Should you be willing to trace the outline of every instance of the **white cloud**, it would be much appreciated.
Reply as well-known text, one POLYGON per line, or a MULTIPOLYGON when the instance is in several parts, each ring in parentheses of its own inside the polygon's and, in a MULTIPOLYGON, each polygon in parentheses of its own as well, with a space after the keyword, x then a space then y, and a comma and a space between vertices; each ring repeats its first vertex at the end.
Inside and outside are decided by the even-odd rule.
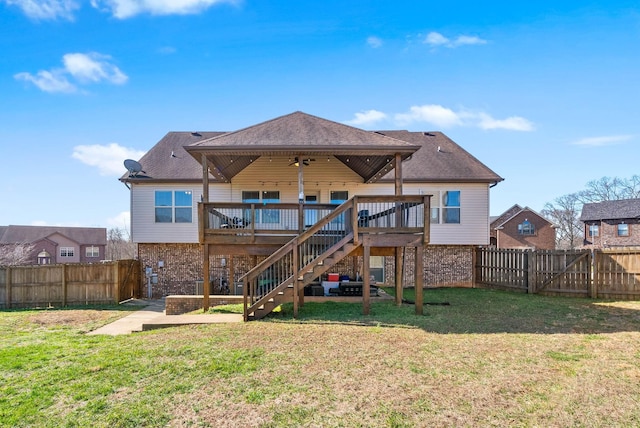
POLYGON ((456 111, 439 105, 433 105, 411 106, 408 112, 404 113, 395 114, 394 118, 397 124, 403 126, 409 125, 415 123, 426 122, 442 128, 447 128, 458 126, 476 127, 487 130, 494 130, 499 129, 519 131, 532 131, 536 128, 533 123, 524 118, 516 116, 512 116, 505 119, 496 119, 487 113, 483 112, 476 112, 465 110, 456 111))
POLYGON ((93 52, 88 54, 76 53, 71 53, 63 56, 63 62, 68 73, 81 82, 94 82, 107 81, 114 84, 123 84, 129 79, 118 67, 110 63, 110 56, 93 52))
POLYGON ((72 0, 0 0, 11 6, 16 6, 20 8, 25 15, 32 19, 39 20, 54 20, 60 18, 62 19, 73 20, 73 12, 79 8, 79 4, 72 0))
POLYGON ((355 113, 355 118, 351 120, 346 122, 347 123, 353 125, 370 125, 378 122, 387 118, 387 116, 385 113, 375 110, 368 110, 361 112, 355 113))
POLYGON ((63 55, 63 60, 64 68, 58 68, 50 70, 42 70, 33 75, 27 72, 16 73, 13 77, 17 80, 21 80, 32 83, 40 89, 46 92, 55 92, 70 93, 79 91, 77 86, 69 81, 70 76, 80 84, 97 83, 104 81, 114 84, 124 84, 129 78, 119 68, 110 62, 111 58, 110 56, 93 52, 88 54, 76 53, 71 53, 63 55))
POLYGON ((55 70, 49 71, 43 70, 34 75, 27 72, 16 73, 13 77, 17 80, 21 80, 32 83, 41 90, 47 92, 56 92, 69 93, 76 92, 77 88, 67 80, 64 74, 64 70, 55 70))
POLYGON ((442 46, 449 48, 454 48, 465 45, 475 45, 486 44, 487 41, 476 36, 459 35, 458 37, 452 40, 437 32, 429 32, 423 42, 433 47, 437 47, 442 46))
POLYGON ((123 147, 116 143, 112 143, 107 145, 81 145, 74 147, 72 157, 87 165, 98 168, 100 175, 107 176, 122 176, 126 171, 123 163, 125 159, 139 159, 145 152, 129 148, 123 147))
POLYGON ((216 4, 225 3, 236 3, 238 0, 92 0, 91 3, 93 7, 110 12, 115 17, 121 19, 129 18, 139 14, 147 13, 153 15, 178 15, 195 14, 203 11, 216 4))
POLYGON ((633 135, 611 135, 613 136, 590 137, 581 139, 574 142, 571 144, 576 145, 594 147, 606 146, 624 143, 624 142, 628 141, 633 138, 633 135))
POLYGON ((532 122, 524 118, 516 116, 509 117, 505 119, 496 119, 485 113, 478 113, 476 116, 479 120, 478 126, 483 129, 487 130, 500 129, 520 131, 533 131, 535 128, 532 122))
POLYGON ((371 36, 367 38, 367 44, 371 47, 375 49, 381 47, 383 43, 382 39, 379 38, 375 36, 371 36))
POLYGON ((397 123, 406 125, 417 122, 428 122, 440 127, 448 128, 449 127, 462 125, 462 119, 460 114, 453 111, 452 110, 439 105, 425 105, 421 106, 414 106, 410 107, 409 112, 397 114, 394 116, 397 123))

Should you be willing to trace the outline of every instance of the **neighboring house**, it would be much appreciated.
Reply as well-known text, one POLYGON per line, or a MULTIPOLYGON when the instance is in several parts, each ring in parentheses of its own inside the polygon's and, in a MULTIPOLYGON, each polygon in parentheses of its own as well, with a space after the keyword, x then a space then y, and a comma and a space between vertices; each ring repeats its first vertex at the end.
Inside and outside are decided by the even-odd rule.
POLYGON ((32 264, 81 263, 99 262, 105 259, 107 237, 106 228, 71 227, 11 225, 7 226, 0 226, 0 246, 4 246, 20 244, 27 244, 34 247, 30 259, 32 264))
POLYGON ((491 218, 490 229, 491 237, 489 243, 497 248, 525 248, 543 250, 550 250, 555 249, 555 242, 556 238, 555 225, 535 211, 527 207, 522 208, 517 203, 499 216, 491 218))
MULTIPOLYGON (((214 283, 229 278, 230 283, 294 237, 315 224, 341 204, 358 196, 381 195, 380 202, 371 202, 358 211, 358 224, 351 223, 356 213, 345 213, 326 222, 326 235, 358 225, 384 237, 385 227, 406 226, 405 233, 426 223, 429 246, 425 248, 424 276, 428 285, 471 284, 473 246, 489 244, 489 190, 503 179, 441 132, 368 131, 298 112, 233 132, 170 132, 139 160, 141 171, 135 170, 119 178, 130 189, 132 241, 137 244, 139 257, 147 272, 157 275, 157 285, 153 285, 153 295, 193 294, 196 281, 203 279, 204 263, 210 263, 209 273, 214 283), (421 212, 425 195, 433 195, 421 212)), ((381 281, 392 281, 393 251, 373 245, 370 266, 380 268, 381 281)), ((337 271, 356 277, 362 273, 362 260, 334 267, 337 271)))
POLYGON ((584 222, 584 246, 591 246, 596 248, 640 246, 640 199, 627 199, 623 200, 606 201, 597 203, 587 203, 583 205, 580 221, 584 222))

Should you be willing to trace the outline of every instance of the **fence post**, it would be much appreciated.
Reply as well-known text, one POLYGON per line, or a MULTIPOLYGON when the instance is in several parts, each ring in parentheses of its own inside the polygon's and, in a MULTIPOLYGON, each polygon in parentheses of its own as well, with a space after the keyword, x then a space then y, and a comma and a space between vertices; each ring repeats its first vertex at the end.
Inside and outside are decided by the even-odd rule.
POLYGON ((11 277, 12 273, 11 271, 11 267, 7 267, 6 270, 6 298, 7 302, 6 306, 9 310, 11 307, 12 300, 11 291, 11 277))
POLYGON ((62 303, 63 307, 68 305, 67 304, 67 279, 66 264, 62 264, 62 274, 61 272, 62 280, 62 303))
POLYGON ((589 257, 589 270, 588 275, 589 293, 589 297, 596 299, 598 294, 598 286, 597 282, 598 274, 598 268, 599 262, 601 258, 599 250, 593 250, 588 257, 589 257))
POLYGON ((114 292, 115 302, 113 302, 117 305, 120 301, 120 274, 119 276, 120 270, 120 261, 118 260, 113 263, 114 267, 112 268, 116 271, 114 271, 114 284, 115 288, 114 292))
POLYGON ((537 259, 536 255, 535 250, 527 250, 525 253, 525 258, 527 265, 526 273, 527 289, 527 294, 535 294, 536 290, 536 284, 537 280, 536 271, 537 259))

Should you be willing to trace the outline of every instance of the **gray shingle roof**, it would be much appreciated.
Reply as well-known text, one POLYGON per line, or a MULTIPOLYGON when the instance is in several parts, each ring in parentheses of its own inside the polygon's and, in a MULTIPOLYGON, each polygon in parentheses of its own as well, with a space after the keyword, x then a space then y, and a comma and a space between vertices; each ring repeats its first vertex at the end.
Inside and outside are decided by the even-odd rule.
POLYGON ((106 228, 67 227, 49 226, 34 226, 10 225, 0 227, 0 244, 31 243, 39 241, 52 235, 58 233, 68 238, 81 245, 106 245, 106 228))
MULTIPOLYGON (((185 151, 184 146, 189 145, 201 140, 224 134, 224 132, 169 132, 150 150, 139 160, 143 171, 137 176, 142 179, 152 179, 156 181, 202 181, 202 168, 201 164, 185 151)), ((129 177, 129 173, 125 173, 120 179, 122 181, 127 181, 129 177)))
POLYGON ((347 149, 352 147, 374 149, 379 148, 390 149, 410 153, 414 152, 416 147, 406 141, 396 139, 297 111, 293 113, 275 118, 246 128, 192 144, 189 149, 209 147, 221 149, 228 148, 261 149, 270 150, 275 148, 284 149, 303 148, 306 153, 314 148, 347 149))
MULTIPOLYGON (((132 179, 126 172, 119 180, 123 181, 152 180, 157 182, 202 181, 202 166, 195 158, 198 151, 211 149, 217 152, 238 153, 233 156, 220 156, 211 163, 212 169, 230 170, 229 162, 235 160, 234 168, 239 169, 242 159, 247 165, 251 160, 247 153, 289 153, 295 156, 301 150, 306 155, 314 155, 314 148, 318 153, 333 154, 352 169, 365 160, 351 157, 351 162, 345 163, 349 156, 340 153, 358 153, 365 157, 371 155, 371 163, 378 160, 384 165, 389 157, 381 155, 376 159, 373 155, 377 149, 385 153, 403 152, 405 159, 412 152, 411 158, 403 161, 403 179, 408 182, 499 182, 503 179, 457 144, 440 132, 378 131, 367 131, 300 112, 296 112, 233 132, 202 132, 197 135, 187 132, 170 132, 139 160, 144 172, 132 179), (193 153, 192 157, 185 149, 193 153)), ((395 175, 393 170, 380 179, 386 181, 394 181, 395 175)), ((236 171, 223 178, 219 173, 216 178, 223 181, 235 175, 236 171)), ((215 183, 216 177, 214 173, 209 179, 215 183)))
POLYGON ((631 219, 640 218, 640 199, 627 199, 625 200, 606 201, 597 203, 587 203, 583 205, 580 221, 606 220, 625 219, 631 219))
MULTIPOLYGON (((444 134, 440 132, 413 132, 402 130, 398 131, 378 131, 379 133, 414 144, 422 146, 411 158, 403 163, 403 178, 405 182, 417 181, 440 182, 498 182, 504 180, 502 178, 444 134)), ((393 180, 394 176, 393 170, 381 180, 393 180)))

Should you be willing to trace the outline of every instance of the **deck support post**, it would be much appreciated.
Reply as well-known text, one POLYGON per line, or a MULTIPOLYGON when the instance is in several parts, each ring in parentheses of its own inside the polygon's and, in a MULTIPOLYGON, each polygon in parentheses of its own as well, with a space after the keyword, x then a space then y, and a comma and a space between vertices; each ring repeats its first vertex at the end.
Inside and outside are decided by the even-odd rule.
MULTIPOLYGON (((203 248, 203 312, 207 312, 209 308, 210 280, 210 275, 209 244, 202 240, 203 248)), ((201 156, 201 162, 203 179, 202 202, 207 203, 209 202, 209 177, 208 164, 206 155, 203 153, 201 156)), ((206 221, 205 217, 206 213, 202 209, 202 217, 199 219, 202 223, 206 221)), ((203 231, 210 226, 206 222, 200 227, 203 231)), ((201 239, 205 238, 201 235, 201 239)))
POLYGON ((403 291, 403 247, 396 247, 395 250, 395 303, 398 307, 402 305, 403 291))
POLYGON ((423 315, 423 297, 424 275, 424 260, 423 253, 424 247, 419 245, 415 247, 415 259, 414 263, 415 267, 415 311, 416 315, 423 315))
POLYGON ((371 281, 370 276, 370 262, 371 248, 369 245, 365 245, 363 249, 364 254, 363 257, 363 285, 362 289, 363 303, 363 315, 369 315, 370 311, 370 285, 371 281))
POLYGON ((298 319, 299 301, 299 269, 300 271, 298 252, 298 246, 294 244, 293 257, 293 314, 294 318, 298 319))
MULTIPOLYGON (((403 247, 395 247, 395 303, 397 306, 401 306, 403 293, 403 254, 403 247)), ((394 185, 395 187, 394 192, 395 196, 400 196, 403 194, 402 157, 400 153, 395 153, 395 180, 394 185)), ((401 204, 397 203, 396 206, 396 227, 400 229, 402 220, 401 204)))

